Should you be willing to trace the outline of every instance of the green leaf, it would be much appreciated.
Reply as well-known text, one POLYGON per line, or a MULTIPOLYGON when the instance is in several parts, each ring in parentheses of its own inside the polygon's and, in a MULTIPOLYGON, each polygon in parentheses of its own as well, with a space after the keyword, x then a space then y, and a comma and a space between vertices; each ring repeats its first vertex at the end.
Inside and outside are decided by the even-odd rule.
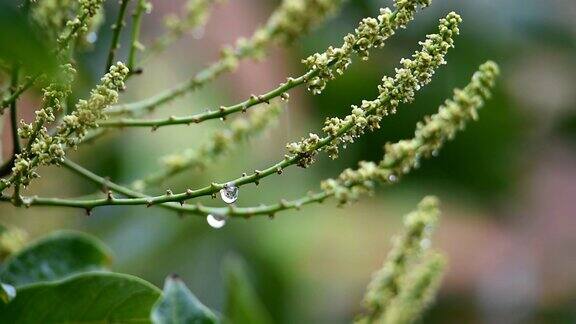
POLYGON ((13 285, 17 287, 37 282, 57 280, 76 273, 97 270, 104 270, 108 268, 111 262, 111 252, 99 241, 93 237, 79 232, 61 231, 42 238, 7 259, 0 274, 0 281, 13 285))
POLYGON ((204 324, 219 323, 218 319, 214 313, 200 302, 177 276, 171 276, 166 279, 163 294, 160 300, 154 305, 151 316, 153 323, 158 324, 188 323, 199 324, 204 324))
POLYGON ((0 301, 4 303, 7 303, 11 301, 16 295, 16 288, 10 285, 4 283, 0 283, 0 301))
POLYGON ((245 265, 243 261, 236 257, 230 257, 226 260, 224 269, 226 278, 227 298, 225 310, 226 319, 231 323, 238 324, 242 323, 259 324, 267 324, 273 322, 271 317, 250 284, 245 265))
POLYGON ((44 72, 50 75, 56 72, 57 62, 55 55, 49 48, 36 31, 22 11, 15 7, 15 2, 5 1, 0 1, 0 41, 0 60, 8 62, 20 62, 26 70, 34 74, 44 72))
POLYGON ((98 322, 113 323, 149 323, 149 314, 154 303, 160 296, 160 291, 148 282, 130 275, 106 272, 89 272, 71 276, 59 281, 55 281, 38 283, 19 288, 16 296, 8 305, 0 305, 0 317, 3 323, 17 323, 21 324, 34 323, 94 323, 98 322))

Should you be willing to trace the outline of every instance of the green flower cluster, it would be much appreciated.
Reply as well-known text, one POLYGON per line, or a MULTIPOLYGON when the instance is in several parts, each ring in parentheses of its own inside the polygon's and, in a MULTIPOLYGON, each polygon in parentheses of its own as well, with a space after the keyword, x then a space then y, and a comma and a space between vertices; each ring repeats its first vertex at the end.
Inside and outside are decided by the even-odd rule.
POLYGON ((55 113, 60 112, 63 110, 66 99, 71 92, 71 87, 76 71, 71 64, 66 64, 60 67, 60 78, 62 82, 51 84, 42 90, 43 94, 42 101, 42 108, 35 111, 36 117, 34 121, 30 124, 26 123, 22 120, 20 121, 21 127, 17 130, 20 138, 32 140, 34 143, 34 133, 40 131, 47 135, 47 129, 43 128, 43 124, 55 121, 55 113))
POLYGON ((371 162, 361 162, 358 169, 345 169, 337 179, 329 179, 320 184, 323 190, 334 195, 341 205, 357 198, 360 194, 371 190, 375 182, 392 183, 398 181, 400 176, 419 166, 421 158, 435 155, 445 142, 453 138, 458 131, 463 129, 467 121, 477 118, 477 109, 483 105, 485 99, 490 96, 490 90, 494 85, 499 72, 498 66, 493 62, 489 61, 480 66, 479 70, 474 74, 470 83, 463 90, 455 89, 453 98, 446 101, 439 109, 437 113, 427 118, 422 122, 418 123, 414 138, 385 145, 384 159, 378 164, 371 162))
POLYGON ((446 264, 446 259, 442 254, 436 253, 432 253, 406 275, 404 279, 401 283, 401 288, 397 297, 392 300, 382 316, 377 323, 392 323, 397 324, 417 322, 421 315, 432 302, 440 285, 446 264))
POLYGON ((189 0, 185 5, 183 18, 181 18, 176 15, 170 15, 166 17, 165 24, 169 31, 173 36, 178 37, 191 29, 204 25, 208 19, 212 5, 222 0, 189 0))
MULTIPOLYGON (((42 109, 38 110, 36 118, 32 124, 23 123, 18 133, 21 137, 28 140, 27 150, 16 156, 16 161, 12 171, 13 177, 3 183, 2 188, 16 181, 26 187, 32 179, 38 177, 33 170, 39 165, 59 164, 64 158, 65 154, 64 148, 76 146, 90 129, 97 127, 96 121, 105 117, 102 110, 106 107, 116 102, 118 98, 118 90, 124 89, 124 81, 129 71, 122 63, 118 62, 110 68, 109 72, 101 79, 101 83, 92 91, 88 100, 80 100, 76 105, 74 112, 63 117, 61 123, 58 127, 55 135, 50 136, 43 124, 55 120, 54 113, 62 109, 63 102, 69 93, 69 85, 62 88, 51 86, 44 90, 44 104, 42 109)), ((67 67, 72 71, 71 67, 67 67)))
POLYGON ((162 51, 172 43, 182 37, 186 33, 194 29, 203 27, 207 22, 214 4, 224 0, 188 0, 183 9, 184 12, 182 16, 171 14, 165 17, 165 25, 168 30, 154 42, 150 48, 149 53, 162 51))
POLYGON ((439 282, 442 273, 444 262, 444 258, 437 254, 426 260, 425 258, 433 230, 438 222, 439 213, 437 197, 427 196, 418 204, 418 208, 404 217, 404 232, 392 239, 393 246, 386 259, 382 268, 375 273, 368 287, 364 302, 367 312, 355 322, 358 323, 411 323, 422 310, 430 298, 429 292, 435 291, 433 282, 439 282), (407 313, 403 308, 398 306, 410 305, 412 309, 407 313))
MULTIPOLYGON (((322 130, 327 134, 330 143, 323 148, 331 158, 338 158, 340 143, 353 143, 355 139, 363 134, 366 129, 371 130, 377 129, 382 118, 391 113, 395 113, 399 104, 412 102, 416 91, 431 81, 431 77, 439 66, 445 63, 444 57, 450 48, 454 46, 453 37, 459 33, 458 24, 462 21, 458 14, 451 12, 444 18, 440 19, 439 32, 435 34, 427 35, 427 39, 421 43, 422 49, 414 53, 411 59, 401 59, 402 67, 396 69, 395 77, 383 77, 382 84, 378 87, 379 97, 370 101, 364 100, 360 106, 352 106, 351 114, 342 119, 336 117, 328 118, 322 130)), ((318 135, 311 133, 308 138, 286 145, 289 153, 302 157, 299 166, 306 167, 314 162, 314 157, 318 152, 318 144, 321 140, 318 135)))
POLYGON ((368 309, 373 313, 378 313, 386 307, 393 298, 397 295, 399 288, 399 280, 401 276, 407 272, 407 267, 412 258, 419 257, 428 243, 422 243, 430 239, 434 228, 437 224, 439 215, 438 202, 437 198, 429 196, 423 199, 418 205, 417 209, 408 214, 404 218, 404 233, 396 237, 392 240, 393 246, 384 265, 374 276, 368 287, 364 302, 368 309))
POLYGON ((385 41, 394 34, 396 29, 401 28, 405 28, 408 23, 414 19, 414 16, 419 6, 423 8, 430 5, 431 0, 396 0, 395 5, 396 9, 393 13, 389 8, 382 8, 379 15, 375 18, 371 17, 363 19, 355 30, 354 34, 350 33, 345 36, 343 45, 339 48, 329 47, 323 54, 316 53, 301 61, 309 68, 320 72, 308 81, 308 88, 313 94, 318 94, 322 92, 326 86, 327 82, 334 79, 338 75, 342 75, 352 62, 352 54, 356 53, 364 60, 368 60, 369 56, 369 50, 373 48, 381 48, 385 45, 385 41))
POLYGON ((264 26, 257 29, 249 39, 241 38, 237 41, 234 47, 225 47, 222 51, 222 59, 230 69, 234 69, 237 65, 240 58, 249 57, 259 59, 265 56, 266 50, 270 44, 289 44, 321 23, 330 15, 340 8, 344 0, 283 0, 281 4, 272 14, 264 26))
POLYGON ((61 124, 58 128, 56 137, 60 138, 62 143, 69 147, 74 147, 79 144, 81 140, 89 130, 98 127, 96 121, 107 118, 103 111, 107 107, 117 102, 118 98, 118 91, 124 89, 124 81, 129 72, 128 68, 123 63, 119 62, 109 68, 109 72, 102 77, 101 82, 91 93, 88 100, 79 100, 73 113, 64 117, 61 124))
POLYGON ((102 6, 103 0, 79 0, 79 12, 76 18, 67 21, 66 24, 67 32, 65 32, 60 36, 58 37, 57 41, 60 48, 64 48, 69 45, 68 43, 70 39, 75 38, 79 35, 84 34, 89 31, 90 18, 95 17, 99 12, 102 6))

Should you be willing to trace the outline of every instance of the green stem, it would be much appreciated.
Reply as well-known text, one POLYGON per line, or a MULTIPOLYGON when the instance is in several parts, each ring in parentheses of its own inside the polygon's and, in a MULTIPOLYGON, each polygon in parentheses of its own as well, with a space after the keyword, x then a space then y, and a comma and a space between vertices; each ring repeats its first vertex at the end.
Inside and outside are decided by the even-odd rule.
MULTIPOLYGON (((21 153, 22 149, 20 141, 18 134, 18 119, 17 102, 15 99, 10 105, 10 116, 13 147, 13 155, 11 159, 15 159, 17 155, 21 153)), ((12 71, 11 80, 11 85, 10 87, 12 95, 15 92, 18 86, 19 68, 18 64, 14 64, 12 71)), ((20 206, 20 183, 16 182, 14 187, 13 200, 16 206, 20 206)))
MULTIPOLYGON (((273 216, 279 212, 295 209, 300 209, 302 206, 314 203, 320 203, 334 194, 321 192, 290 201, 283 201, 275 204, 252 207, 236 207, 231 205, 228 207, 208 207, 201 205, 181 205, 177 203, 165 203, 158 206, 184 214, 191 214, 201 216, 205 216, 212 214, 226 215, 230 217, 241 218, 248 218, 254 216, 273 216)), ((105 204, 101 203, 102 199, 96 199, 92 200, 88 199, 82 200, 77 199, 51 198, 32 196, 30 197, 22 197, 23 202, 27 207, 34 206, 59 207, 66 207, 84 209, 89 211, 96 207, 106 205, 110 206, 119 205, 123 205, 118 198, 107 199, 105 204)), ((0 201, 8 202, 12 201, 10 197, 2 195, 0 201)))
MULTIPOLYGON (((254 215, 272 215, 277 212, 290 209, 297 209, 304 205, 316 202, 321 202, 334 194, 322 192, 315 194, 311 194, 305 197, 291 201, 282 201, 276 204, 253 207, 245 207, 241 208, 233 206, 225 207, 207 207, 199 204, 195 205, 178 204, 173 202, 164 203, 158 206, 179 212, 195 214, 203 216, 210 214, 224 214, 235 217, 248 217, 254 215)), ((66 159, 62 165, 79 175, 97 184, 129 197, 136 198, 136 197, 149 199, 152 198, 143 194, 112 182, 95 174, 70 160, 66 159)), ((102 204, 102 199, 81 200, 73 199, 47 198, 32 197, 28 199, 27 204, 36 205, 73 207, 86 209, 89 210, 102 204)), ((121 205, 125 204, 126 199, 122 200, 110 196, 105 199, 107 203, 104 205, 121 205)))
POLYGON ((133 13, 133 19, 131 33, 131 45, 127 64, 130 71, 130 75, 129 76, 134 74, 136 70, 136 57, 138 49, 140 45, 139 39, 140 35, 141 25, 143 14, 146 8, 146 0, 138 0, 138 3, 133 13))
MULTIPOLYGON (((12 137, 13 147, 13 154, 15 155, 21 153, 21 146, 18 134, 18 116, 16 99, 10 103, 10 116, 12 137)), ((15 63, 12 70, 10 90, 11 95, 13 95, 17 92, 18 88, 19 66, 15 63)))
MULTIPOLYGON (((309 72, 295 79, 290 78, 287 82, 282 84, 278 87, 260 96, 252 96, 248 99, 234 105, 228 106, 222 106, 219 110, 206 112, 182 117, 173 117, 154 119, 128 119, 106 120, 97 123, 103 127, 147 127, 158 128, 164 126, 184 124, 197 123, 207 120, 221 118, 233 113, 247 110, 249 108, 262 103, 266 103, 275 98, 280 96, 285 92, 304 83, 309 79, 318 74, 319 70, 310 70, 309 72)), ((128 113, 134 110, 136 106, 131 106, 113 111, 119 113, 128 113)))
POLYGON ((105 71, 106 74, 114 62, 117 50, 119 49, 119 43, 121 31, 125 24, 124 19, 125 14, 127 6, 130 0, 120 0, 120 7, 116 22, 112 27, 113 32, 111 44, 107 60, 105 71))
POLYGON ((228 70, 228 65, 223 61, 217 61, 217 62, 198 73, 191 79, 172 88, 159 93, 149 98, 139 101, 127 104, 115 105, 105 110, 109 114, 115 114, 134 113, 140 111, 150 111, 159 106, 174 100, 188 92, 199 88, 228 70))
POLYGON ((9 96, 1 101, 0 104, 0 113, 18 99, 20 95, 31 87, 41 75, 42 74, 38 74, 31 77, 21 85, 15 87, 15 91, 11 92, 9 96))

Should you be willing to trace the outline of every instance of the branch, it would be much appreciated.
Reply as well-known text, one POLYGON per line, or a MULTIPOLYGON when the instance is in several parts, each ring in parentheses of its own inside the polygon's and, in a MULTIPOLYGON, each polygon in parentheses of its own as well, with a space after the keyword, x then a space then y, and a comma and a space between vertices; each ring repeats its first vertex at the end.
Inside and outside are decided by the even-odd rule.
MULTIPOLYGON (((11 103, 10 108, 11 133, 13 146, 13 154, 11 160, 15 160, 17 156, 21 153, 22 149, 18 132, 18 117, 17 104, 16 100, 11 103)), ((19 68, 17 64, 15 63, 12 70, 10 91, 13 93, 15 92, 18 85, 19 68)), ((20 184, 15 182, 13 197, 16 205, 20 205, 20 184)))
POLYGON ((150 3, 146 0, 138 0, 136 7, 132 15, 133 19, 132 23, 131 36, 131 43, 127 65, 130 71, 129 77, 137 72, 136 65, 136 58, 137 52, 142 46, 139 40, 140 36, 141 25, 143 13, 146 11, 150 11, 151 9, 150 3))
POLYGON ((21 154, 17 159, 11 177, 0 181, 0 192, 17 182, 27 186, 32 179, 38 177, 34 170, 40 165, 46 165, 57 164, 63 160, 66 147, 76 147, 89 130, 97 126, 96 121, 104 116, 101 110, 117 101, 119 90, 124 88, 124 80, 129 71, 122 63, 118 62, 110 68, 109 72, 101 79, 101 83, 91 91, 88 100, 79 100, 74 111, 69 115, 64 116, 54 135, 50 135, 42 125, 48 120, 53 121, 55 117, 54 112, 62 107, 64 100, 58 98, 65 96, 66 90, 61 89, 57 86, 51 86, 43 93, 47 99, 42 109, 38 111, 35 119, 32 124, 23 124, 20 133, 21 137, 29 139, 27 154, 21 154))
MULTIPOLYGON (((209 111, 188 116, 151 119, 129 119, 125 118, 116 120, 107 120, 99 121, 99 126, 104 127, 151 127, 155 129, 164 126, 198 123, 212 119, 224 118, 228 115, 239 112, 244 112, 248 109, 259 104, 268 103, 273 99, 281 96, 285 96, 286 91, 304 83, 310 78, 318 74, 318 71, 313 70, 295 79, 290 78, 278 87, 262 95, 257 96, 252 95, 247 99, 239 103, 229 106, 221 106, 217 111, 209 111)), ((114 111, 116 113, 129 113, 139 109, 137 106, 124 107, 114 111)))
MULTIPOLYGON (((255 215, 273 215, 284 210, 297 209, 304 205, 321 202, 330 197, 335 197, 341 205, 357 198, 358 194, 370 191, 376 182, 387 184, 397 184, 400 174, 406 174, 418 166, 421 157, 435 156, 438 150, 459 131, 463 129, 466 122, 476 118, 478 110, 489 96, 499 71, 497 65, 492 62, 487 62, 473 75, 472 80, 463 90, 455 90, 454 97, 439 108, 438 113, 424 119, 418 126, 412 139, 386 144, 383 160, 379 164, 368 162, 361 162, 357 170, 347 169, 336 179, 323 180, 321 192, 311 193, 304 197, 290 201, 283 200, 276 204, 253 207, 238 207, 231 205, 222 208, 206 207, 199 204, 186 206, 183 201, 202 195, 213 194, 224 187, 217 184, 198 190, 188 190, 180 195, 168 191, 165 195, 152 197, 113 183, 95 174, 68 160, 63 161, 63 165, 80 175, 94 182, 132 198, 116 198, 110 195, 106 198, 86 199, 71 199, 28 197, 22 199, 26 206, 34 205, 72 207, 90 210, 98 206, 113 205, 157 205, 184 213, 190 213, 200 215, 216 214, 231 217, 249 217, 255 215), (182 203, 181 207, 173 202, 182 203)), ((238 186, 242 185, 241 181, 228 183, 238 186)))
MULTIPOLYGON (((351 56, 355 53, 361 56, 365 61, 368 57, 368 50, 375 47, 379 48, 384 46, 384 42, 392 35, 396 29, 404 26, 412 20, 417 9, 417 1, 413 1, 399 4, 394 12, 387 8, 381 10, 381 14, 376 18, 367 18, 361 21, 354 35, 350 34, 345 37, 342 46, 338 48, 331 48, 324 53, 313 55, 303 61, 309 68, 308 72, 298 78, 288 78, 287 82, 261 96, 253 96, 242 102, 228 107, 222 106, 219 110, 182 117, 171 117, 148 120, 134 119, 125 119, 106 121, 99 123, 105 127, 149 127, 156 128, 171 125, 198 123, 209 119, 222 118, 230 114, 245 110, 253 106, 270 100, 281 95, 285 92, 304 83, 308 83, 308 88, 315 94, 321 93, 327 82, 344 73, 352 61, 351 56)), ((176 88, 160 95, 143 101, 113 107, 108 110, 108 114, 134 114, 143 110, 152 110, 157 106, 171 100, 171 98, 187 91, 189 85, 180 88, 176 88)), ((427 2, 423 0, 421 6, 426 6, 427 2)), ((205 83, 201 79, 198 84, 205 83)))
MULTIPOLYGON (((15 99, 10 105, 10 110, 11 132, 13 147, 13 155, 15 156, 21 152, 21 146, 18 134, 18 119, 17 104, 15 99)), ((10 90, 11 95, 14 95, 17 91, 18 88, 19 66, 15 63, 12 70, 10 90)))
MULTIPOLYGON (((413 54, 414 60, 405 59, 401 60, 403 67, 396 69, 396 78, 384 77, 383 85, 379 86, 380 95, 377 99, 370 101, 363 101, 361 108, 354 106, 351 114, 343 120, 335 118, 327 120, 324 130, 328 134, 322 138, 315 134, 310 134, 310 137, 299 142, 288 144, 288 150, 294 155, 286 155, 285 159, 261 171, 256 170, 250 175, 246 174, 239 178, 225 183, 213 183, 206 187, 177 194, 172 193, 155 197, 118 200, 117 204, 136 205, 142 204, 151 205, 168 202, 181 201, 201 196, 213 195, 225 187, 231 185, 238 187, 251 183, 258 184, 260 179, 283 171, 286 167, 296 164, 305 168, 314 162, 314 156, 322 150, 328 151, 331 157, 337 156, 338 146, 344 141, 353 142, 355 138, 364 133, 366 128, 373 129, 377 128, 382 117, 395 112, 399 104, 413 101, 415 92, 431 81, 431 77, 439 66, 445 63, 444 58, 449 49, 453 47, 453 37, 458 34, 458 25, 461 21, 460 16, 452 12, 440 20, 438 34, 427 35, 427 40, 421 43, 422 49, 413 54)), ((104 201, 91 201, 95 207, 107 203, 104 201)))
POLYGON ((328 2, 323 0, 308 0, 301 6, 294 6, 291 0, 284 0, 271 16, 264 27, 257 29, 249 40, 240 39, 234 47, 227 47, 223 49, 221 58, 188 80, 147 99, 132 103, 113 107, 107 110, 108 114, 118 110, 145 111, 153 109, 201 87, 226 72, 235 70, 240 60, 247 58, 261 58, 272 43, 289 43, 299 36, 307 32, 314 26, 318 24, 339 7, 342 1, 338 0, 328 2))
MULTIPOLYGON (((444 143, 453 138, 458 131, 462 130, 466 122, 476 118, 478 109, 483 105, 484 99, 489 97, 491 89, 499 72, 496 64, 488 61, 473 75, 471 83, 462 90, 456 90, 453 98, 440 107, 438 113, 426 118, 419 124, 412 139, 386 145, 384 157, 380 163, 361 162, 357 170, 346 169, 337 179, 328 179, 322 183, 322 191, 291 201, 282 201, 276 204, 256 207, 237 207, 232 205, 221 208, 206 207, 199 204, 189 205, 165 204, 177 202, 184 204, 185 200, 204 195, 216 194, 225 185, 213 184, 208 187, 196 190, 187 190, 183 193, 175 194, 169 191, 164 195, 151 197, 112 183, 66 160, 63 165, 95 182, 133 198, 108 198, 86 200, 28 197, 23 201, 27 206, 38 205, 75 207, 90 210, 95 207, 107 205, 158 205, 182 212, 202 215, 215 214, 233 217, 249 217, 255 215, 274 215, 274 213, 290 209, 297 209, 306 204, 321 202, 329 197, 335 197, 341 205, 357 198, 358 194, 371 191, 375 183, 393 184, 397 183, 401 174, 406 174, 418 166, 421 157, 435 156, 444 143)), ((245 184, 255 182, 273 168, 249 176, 245 176, 226 184, 238 186, 245 184)))
POLYGON ((106 64, 105 69, 105 73, 107 73, 110 67, 114 62, 116 53, 119 48, 119 43, 121 31, 125 24, 124 18, 127 6, 130 0, 120 0, 120 6, 119 11, 116 22, 112 25, 112 29, 113 33, 110 47, 106 64))
MULTIPOLYGON (((10 173, 16 159, 16 155, 21 152, 21 144, 19 139, 18 130, 18 118, 16 100, 14 100, 10 105, 10 116, 11 134, 13 146, 13 152, 9 159, 0 167, 0 176, 4 176, 10 173)), ((18 91, 18 87, 19 67, 17 64, 14 64, 12 70, 11 79, 11 83, 9 89, 10 94, 12 95, 18 91)))
POLYGON ((0 114, 8 107, 18 99, 20 95, 31 87, 37 80, 41 75, 42 74, 38 74, 28 78, 23 84, 19 85, 15 88, 15 91, 11 92, 9 96, 8 97, 3 99, 0 103, 0 114))

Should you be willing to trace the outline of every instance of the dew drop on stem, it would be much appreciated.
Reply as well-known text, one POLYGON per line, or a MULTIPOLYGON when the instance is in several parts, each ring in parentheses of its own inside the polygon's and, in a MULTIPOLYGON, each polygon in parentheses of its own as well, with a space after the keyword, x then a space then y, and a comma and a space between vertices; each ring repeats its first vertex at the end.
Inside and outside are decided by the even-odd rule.
POLYGON ((228 183, 220 190, 220 194, 223 201, 228 204, 234 203, 238 198, 239 192, 239 188, 233 184, 232 183, 228 183))

